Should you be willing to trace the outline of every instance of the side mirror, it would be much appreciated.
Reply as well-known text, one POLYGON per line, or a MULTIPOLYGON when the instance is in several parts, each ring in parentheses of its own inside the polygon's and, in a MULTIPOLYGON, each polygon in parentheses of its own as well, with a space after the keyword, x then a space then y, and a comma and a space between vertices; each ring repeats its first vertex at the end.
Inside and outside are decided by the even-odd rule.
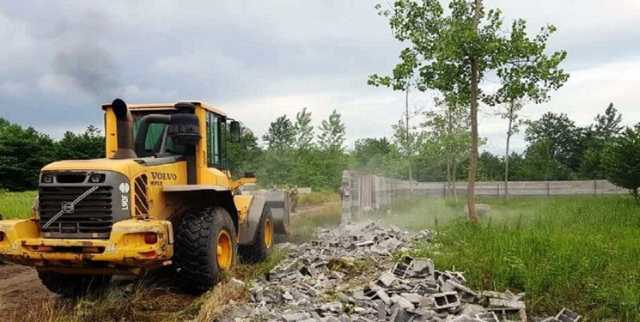
POLYGON ((231 141, 234 142, 239 142, 241 138, 241 127, 240 122, 236 121, 232 121, 230 124, 230 131, 231 141))
POLYGON ((168 130, 168 135, 173 139, 176 144, 192 146, 196 145, 199 141, 200 137, 199 124, 197 116, 193 114, 181 113, 171 115, 171 118, 168 130))

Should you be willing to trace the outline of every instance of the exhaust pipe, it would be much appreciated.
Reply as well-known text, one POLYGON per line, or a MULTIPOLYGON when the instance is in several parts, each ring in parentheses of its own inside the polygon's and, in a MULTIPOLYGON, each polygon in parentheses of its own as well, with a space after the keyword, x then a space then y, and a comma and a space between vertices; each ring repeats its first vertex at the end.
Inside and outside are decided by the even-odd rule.
POLYGON ((116 117, 117 135, 117 150, 112 159, 125 159, 136 158, 137 156, 133 149, 134 145, 133 138, 133 118, 125 102, 121 99, 117 98, 112 103, 112 108, 116 117))

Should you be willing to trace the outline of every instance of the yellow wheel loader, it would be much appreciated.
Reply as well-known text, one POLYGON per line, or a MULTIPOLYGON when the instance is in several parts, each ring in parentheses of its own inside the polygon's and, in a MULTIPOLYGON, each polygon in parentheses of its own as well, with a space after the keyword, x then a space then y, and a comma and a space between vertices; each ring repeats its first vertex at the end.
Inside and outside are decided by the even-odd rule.
POLYGON ((285 192, 242 193, 240 186, 255 183, 255 176, 250 174, 236 180, 232 179, 225 158, 226 143, 238 139, 241 131, 239 122, 230 119, 221 110, 201 102, 181 102, 174 104, 144 104, 128 105, 119 98, 110 104, 104 105, 106 150, 106 159, 58 161, 45 166, 40 173, 38 194, 31 219, 0 221, 0 257, 9 261, 35 267, 44 285, 54 292, 70 296, 105 286, 115 274, 141 274, 148 270, 172 265, 175 269, 177 281, 187 292, 199 293, 208 290, 219 281, 223 273, 233 268, 239 255, 251 261, 265 260, 273 248, 275 234, 286 235, 289 221, 288 199, 285 192))

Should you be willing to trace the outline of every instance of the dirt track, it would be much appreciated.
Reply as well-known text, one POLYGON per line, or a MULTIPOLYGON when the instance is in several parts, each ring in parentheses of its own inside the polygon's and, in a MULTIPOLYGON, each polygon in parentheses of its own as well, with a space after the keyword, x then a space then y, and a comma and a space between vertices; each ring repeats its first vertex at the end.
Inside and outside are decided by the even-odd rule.
POLYGON ((6 265, 0 265, 0 321, 8 321, 9 316, 18 310, 23 310, 34 303, 42 303, 46 301, 51 301, 56 297, 41 284, 36 272, 33 268, 18 265, 8 264, 6 265))

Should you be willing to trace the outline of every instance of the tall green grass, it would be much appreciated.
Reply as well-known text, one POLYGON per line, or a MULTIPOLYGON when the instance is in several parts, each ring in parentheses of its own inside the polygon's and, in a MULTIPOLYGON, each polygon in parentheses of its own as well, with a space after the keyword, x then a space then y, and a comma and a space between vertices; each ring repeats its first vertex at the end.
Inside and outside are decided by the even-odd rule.
POLYGON ((465 271, 471 286, 480 289, 485 289, 525 291, 529 311, 536 315, 552 314, 566 306, 584 314, 589 322, 611 319, 617 321, 640 321, 640 206, 628 197, 606 197, 518 198, 505 201, 501 199, 486 199, 481 201, 492 205, 491 215, 483 219, 481 225, 470 225, 464 217, 462 203, 447 203, 442 201, 424 200, 414 203, 406 218, 398 221, 401 226, 417 229, 436 225, 436 218, 440 217, 434 244, 420 244, 415 255, 432 257, 439 268, 465 271))
POLYGON ((19 192, 8 192, 0 191, 0 213, 4 219, 27 218, 31 217, 31 209, 33 205, 34 198, 36 197, 37 193, 36 191, 19 192))

